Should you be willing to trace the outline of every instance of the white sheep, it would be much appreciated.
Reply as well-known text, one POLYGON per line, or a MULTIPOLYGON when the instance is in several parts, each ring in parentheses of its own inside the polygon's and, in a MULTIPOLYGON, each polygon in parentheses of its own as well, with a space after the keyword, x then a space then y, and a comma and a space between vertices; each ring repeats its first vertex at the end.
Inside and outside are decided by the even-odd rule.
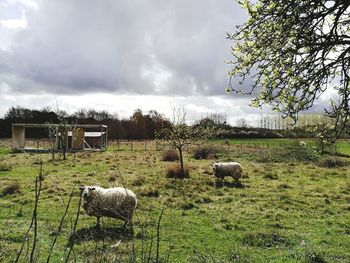
POLYGON ((105 189, 101 187, 97 186, 82 186, 80 188, 82 195, 82 206, 86 212, 90 216, 95 216, 97 219, 97 227, 101 226, 100 225, 100 219, 102 216, 120 219, 125 222, 124 226, 128 224, 132 225, 132 217, 137 205, 137 199, 135 193, 127 189, 122 187, 110 188, 105 189))
POLYGON ((217 162, 212 164, 213 172, 215 177, 222 179, 224 179, 224 177, 231 177, 237 182, 242 176, 242 171, 243 171, 242 167, 239 163, 235 162, 217 162))

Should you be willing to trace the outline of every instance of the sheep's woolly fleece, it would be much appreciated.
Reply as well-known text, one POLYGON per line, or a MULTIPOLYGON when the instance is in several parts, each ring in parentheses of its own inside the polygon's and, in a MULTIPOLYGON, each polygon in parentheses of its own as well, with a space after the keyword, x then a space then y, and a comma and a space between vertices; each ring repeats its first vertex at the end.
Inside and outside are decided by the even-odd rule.
POLYGON ((227 176, 233 177, 236 181, 237 180, 242 177, 242 167, 239 163, 235 162, 229 162, 225 163, 223 162, 213 163, 213 169, 214 175, 218 178, 223 178, 227 176))
POLYGON ((104 216, 108 217, 117 218, 127 222, 131 222, 133 214, 136 208, 137 202, 136 195, 132 191, 122 187, 104 189, 104 188, 97 186, 85 186, 82 195, 82 206, 89 216, 93 216, 100 217, 104 216))

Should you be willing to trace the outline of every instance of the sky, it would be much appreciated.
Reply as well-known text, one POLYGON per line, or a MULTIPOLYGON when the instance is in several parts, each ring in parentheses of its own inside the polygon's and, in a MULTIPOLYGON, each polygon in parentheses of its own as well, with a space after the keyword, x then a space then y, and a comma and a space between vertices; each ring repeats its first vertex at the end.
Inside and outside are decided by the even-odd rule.
POLYGON ((12 106, 20 106, 37 109, 48 107, 55 109, 65 110, 70 113, 82 108, 89 109, 106 110, 121 117, 129 117, 137 107, 144 111, 155 110, 170 117, 174 108, 181 107, 186 111, 188 120, 196 120, 213 113, 226 114, 229 122, 233 124, 240 118, 245 118, 249 124, 253 125, 257 123, 261 115, 270 113, 268 107, 262 110, 248 106, 251 98, 234 94, 225 93, 230 67, 224 62, 230 59, 230 49, 232 42, 226 39, 226 32, 233 32, 238 24, 242 24, 247 16, 235 0, 130 0, 0 0, 0 118, 12 106))

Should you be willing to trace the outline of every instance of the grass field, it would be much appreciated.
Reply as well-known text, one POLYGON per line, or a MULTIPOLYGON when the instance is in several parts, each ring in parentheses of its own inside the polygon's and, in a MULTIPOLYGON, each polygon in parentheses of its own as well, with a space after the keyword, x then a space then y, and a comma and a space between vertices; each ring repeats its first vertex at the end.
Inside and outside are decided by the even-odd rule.
MULTIPOLYGON (((166 178, 166 169, 171 163, 161 161, 161 153, 149 145, 145 148, 141 142, 132 152, 128 147, 122 148, 112 145, 107 152, 70 154, 67 160, 50 160, 51 156, 46 154, 11 153, 8 147, 3 144, 0 151, 0 225, 0 262, 13 262, 31 222, 34 199, 34 182, 42 160, 44 177, 38 208, 38 239, 36 256, 37 262, 45 262, 70 194, 74 187, 79 185, 124 186, 134 191, 138 197, 138 205, 133 234, 122 227, 123 222, 104 217, 101 231, 94 230, 95 220, 82 212, 77 225, 74 250, 70 258, 80 262, 136 262, 146 262, 150 254, 153 262, 156 257, 156 233, 159 214, 163 208, 164 213, 160 223, 159 262, 350 262, 350 173, 347 159, 343 158, 340 167, 329 168, 318 161, 298 161, 292 160, 282 163, 260 162, 256 155, 264 156, 267 152, 249 147, 224 147, 218 155, 220 161, 234 160, 243 163, 244 175, 240 185, 236 185, 229 179, 224 183, 214 180, 210 166, 213 160, 195 160, 187 153, 186 162, 190 169, 190 178, 182 180, 166 178), (6 188, 17 183, 19 187, 19 193, 6 194, 6 188)), ((76 187, 72 203, 52 255, 51 262, 65 261, 78 205, 79 191, 76 187)), ((25 261, 25 255, 29 255, 33 238, 32 233, 26 243, 20 262, 25 261)), ((251 145, 273 141, 250 141, 251 145)), ((245 144, 246 140, 231 142, 245 144)))
MULTIPOLYGON (((306 142, 307 144, 311 146, 315 146, 317 142, 313 139, 296 139, 282 138, 280 139, 233 139, 229 140, 229 143, 234 144, 252 145, 256 146, 269 147, 282 147, 286 145, 298 144, 302 141, 306 142)), ((350 155, 350 142, 347 140, 338 140, 336 144, 337 146, 337 152, 345 154, 350 155)))

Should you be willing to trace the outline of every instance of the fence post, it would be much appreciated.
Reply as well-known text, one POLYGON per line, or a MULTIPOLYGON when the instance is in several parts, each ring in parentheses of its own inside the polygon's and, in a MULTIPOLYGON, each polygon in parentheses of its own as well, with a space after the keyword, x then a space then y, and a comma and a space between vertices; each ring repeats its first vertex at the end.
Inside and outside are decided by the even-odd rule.
POLYGON ((131 151, 133 151, 133 143, 132 140, 130 146, 131 144, 131 151))
POLYGON ((147 150, 146 141, 144 143, 144 151, 146 151, 147 150))

